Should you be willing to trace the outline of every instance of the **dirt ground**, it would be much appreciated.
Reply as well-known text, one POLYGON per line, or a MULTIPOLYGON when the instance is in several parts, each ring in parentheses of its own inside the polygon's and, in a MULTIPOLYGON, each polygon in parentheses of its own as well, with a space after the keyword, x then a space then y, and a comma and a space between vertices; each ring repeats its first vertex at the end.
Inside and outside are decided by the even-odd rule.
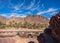
POLYGON ((38 42, 36 38, 24 38, 17 36, 15 37, 16 43, 27 43, 31 41, 34 41, 35 43, 39 43, 38 42))
POLYGON ((0 37, 0 43, 27 43, 31 41, 34 41, 35 43, 39 43, 38 42, 36 38, 25 38, 19 37, 18 35, 14 37, 0 37))

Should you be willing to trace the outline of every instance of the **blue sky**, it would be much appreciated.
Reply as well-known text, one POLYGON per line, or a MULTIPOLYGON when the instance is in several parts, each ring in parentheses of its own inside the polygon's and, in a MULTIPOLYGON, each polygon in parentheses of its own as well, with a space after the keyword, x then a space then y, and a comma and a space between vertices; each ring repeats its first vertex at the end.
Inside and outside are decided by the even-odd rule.
POLYGON ((49 20, 50 18, 50 17, 54 15, 60 11, 60 0, 0 0, 0 15, 2 16, 6 16, 4 17, 8 18, 12 16, 17 17, 25 17, 31 15, 39 15, 47 17, 49 20))

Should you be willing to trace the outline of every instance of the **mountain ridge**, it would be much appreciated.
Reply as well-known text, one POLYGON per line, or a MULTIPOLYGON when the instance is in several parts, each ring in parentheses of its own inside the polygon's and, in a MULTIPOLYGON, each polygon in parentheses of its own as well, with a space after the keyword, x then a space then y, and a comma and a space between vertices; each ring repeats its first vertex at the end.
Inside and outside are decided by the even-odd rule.
POLYGON ((9 24, 9 22, 13 21, 18 23, 19 22, 25 22, 25 21, 32 24, 33 23, 44 24, 48 24, 49 23, 49 19, 46 18, 46 17, 38 15, 33 15, 35 16, 28 16, 23 18, 19 17, 13 17, 13 16, 9 18, 3 17, 5 16, 0 16, 0 22, 2 22, 8 24, 9 24))

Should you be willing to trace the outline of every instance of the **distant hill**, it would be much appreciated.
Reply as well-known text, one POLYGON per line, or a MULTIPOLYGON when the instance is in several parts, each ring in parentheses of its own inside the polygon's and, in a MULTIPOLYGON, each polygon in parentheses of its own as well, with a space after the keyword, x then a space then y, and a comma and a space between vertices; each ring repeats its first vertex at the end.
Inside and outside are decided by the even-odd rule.
POLYGON ((3 16, 0 16, 0 22, 5 23, 6 23, 7 19, 3 16))
POLYGON ((34 15, 36 16, 29 16, 25 18, 25 22, 26 21, 30 23, 34 23, 43 24, 48 24, 49 22, 49 20, 45 17, 38 15, 34 15))
POLYGON ((45 17, 39 15, 35 15, 33 16, 28 16, 24 18, 16 17, 4 18, 6 17, 0 16, 0 29, 10 28, 14 27, 15 28, 25 28, 31 29, 35 29, 39 28, 37 29, 44 28, 48 27, 49 23, 49 19, 48 19, 45 17))
POLYGON ((4 18, 6 17, 0 16, 0 22, 7 24, 8 24, 13 21, 13 22, 20 23, 18 22, 24 23, 25 21, 32 24, 34 23, 41 24, 48 24, 49 22, 49 20, 45 17, 38 15, 34 15, 36 16, 28 16, 24 18, 16 17, 4 18))

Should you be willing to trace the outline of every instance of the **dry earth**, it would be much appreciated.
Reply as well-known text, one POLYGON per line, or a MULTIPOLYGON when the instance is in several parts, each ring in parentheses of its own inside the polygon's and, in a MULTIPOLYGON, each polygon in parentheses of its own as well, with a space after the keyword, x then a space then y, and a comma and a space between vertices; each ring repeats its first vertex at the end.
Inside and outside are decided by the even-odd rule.
POLYGON ((17 36, 13 37, 4 37, 6 38, 2 37, 4 38, 0 38, 0 43, 28 43, 30 41, 35 41, 33 42, 38 43, 38 42, 36 38, 24 38, 17 36))
POLYGON ((16 43, 28 43, 30 41, 34 41, 35 43, 39 43, 38 42, 36 38, 24 38, 17 36, 15 37, 16 43))

